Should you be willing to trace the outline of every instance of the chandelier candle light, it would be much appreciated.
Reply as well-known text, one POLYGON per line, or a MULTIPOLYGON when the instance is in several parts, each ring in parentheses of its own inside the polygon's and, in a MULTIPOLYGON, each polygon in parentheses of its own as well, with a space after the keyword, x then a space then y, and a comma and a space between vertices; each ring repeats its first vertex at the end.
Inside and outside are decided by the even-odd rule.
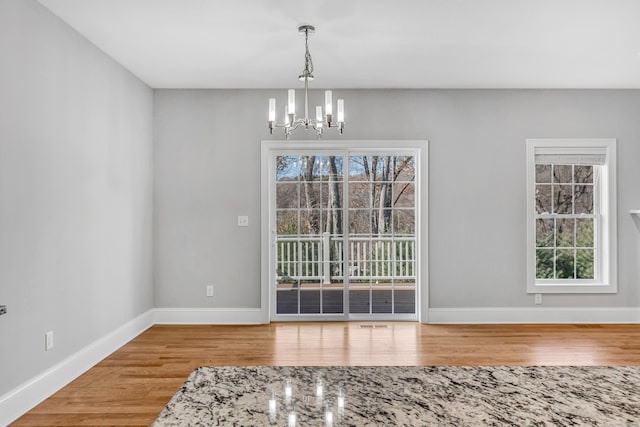
POLYGON ((275 98, 269 98, 268 123, 269 131, 273 135, 273 129, 279 127, 284 128, 285 136, 288 139, 292 131, 303 125, 305 130, 312 129, 316 131, 318 137, 320 138, 325 128, 338 128, 339 134, 343 134, 344 124, 344 99, 338 99, 336 104, 337 108, 337 113, 335 119, 333 113, 332 94, 331 90, 325 90, 325 110, 323 116, 322 106, 316 106, 315 113, 315 120, 310 120, 309 116, 308 95, 308 83, 313 80, 313 65, 308 46, 308 36, 315 32, 315 27, 311 25, 302 25, 297 29, 300 33, 305 35, 305 67, 302 73, 299 77, 299 81, 304 81, 304 94, 305 98, 304 111, 304 118, 296 118, 295 89, 288 89, 288 99, 284 123, 276 123, 276 102, 275 98))

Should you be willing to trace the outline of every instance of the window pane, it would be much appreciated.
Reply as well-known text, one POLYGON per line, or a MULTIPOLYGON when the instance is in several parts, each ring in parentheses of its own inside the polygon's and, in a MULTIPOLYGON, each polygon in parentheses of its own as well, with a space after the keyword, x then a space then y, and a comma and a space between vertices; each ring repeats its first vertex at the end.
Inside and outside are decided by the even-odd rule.
POLYGON ((339 181, 344 181, 344 162, 342 156, 327 156, 328 165, 327 163, 328 170, 328 174, 333 176, 332 180, 339 181))
POLYGON ((312 277, 316 277, 320 275, 318 261, 320 260, 321 248, 321 244, 318 240, 304 239, 298 243, 299 256, 297 253, 296 258, 300 258, 301 263, 296 267, 300 270, 299 275, 304 278, 312 277))
POLYGON ((400 277, 406 276, 407 277, 413 276, 414 270, 415 238, 399 238, 398 236, 394 242, 395 250, 395 258, 396 262, 395 264, 394 275, 400 277))
POLYGON ((374 287, 372 291, 372 313, 392 313, 392 290, 379 290, 374 287))
POLYGON ((551 165, 545 165, 537 164, 536 167, 536 178, 535 182, 538 183, 551 183, 551 165))
POLYGON ((399 184, 393 184, 393 207, 415 207, 415 184, 411 183, 403 183, 399 184))
MULTIPOLYGON (((396 289, 394 292, 394 313, 415 313, 415 289, 396 289)), ((404 283, 396 283, 396 286, 404 286, 404 283)))
POLYGON ((575 183, 593 183, 593 166, 587 165, 575 165, 575 183))
POLYGON ((405 253, 401 254, 402 258, 398 258, 398 255, 396 255, 396 259, 394 273, 395 277, 409 277, 414 276, 415 268, 415 263, 413 259, 412 251, 409 249, 405 253))
POLYGON ((344 313, 343 298, 343 289, 339 288, 330 288, 322 290, 322 309, 323 313, 344 313))
POLYGON ((382 210, 374 211, 373 224, 373 230, 374 234, 390 234, 392 231, 392 209, 384 209, 382 210))
POLYGON ((572 165, 553 165, 553 183, 572 183, 572 165))
POLYGON ((575 219, 556 219, 556 247, 574 247, 574 235, 575 219))
POLYGON ((299 185, 296 183, 292 183, 280 182, 276 184, 276 209, 289 208, 298 208, 298 191, 299 185))
POLYGON ((277 295, 276 302, 277 300, 276 309, 277 314, 298 314, 298 289, 290 289, 288 290, 278 290, 277 295))
POLYGON ((349 245, 349 257, 350 263, 349 267, 350 283, 352 287, 359 283, 361 285, 363 281, 368 283, 370 278, 371 272, 372 244, 370 236, 356 238, 355 236, 350 236, 351 238, 349 245))
POLYGON ((300 290, 300 313, 308 314, 312 314, 320 313, 320 290, 300 290))
POLYGON ((543 213, 551 213, 551 185, 536 185, 536 212, 540 214, 543 213))
POLYGON ((374 184, 366 182, 360 181, 351 181, 349 184, 349 208, 370 208, 372 203, 371 198, 371 191, 374 184))
POLYGON ((276 181, 297 179, 298 171, 298 166, 299 156, 278 156, 276 159, 276 181))
POLYGON ((553 279, 553 249, 537 249, 536 252, 536 278, 541 279, 553 279))
MULTIPOLYGON (((390 268, 391 266, 389 261, 390 257, 388 257, 389 253, 386 246, 383 242, 374 242, 371 253, 372 258, 372 262, 370 264, 371 271, 371 275, 379 277, 382 276, 389 276, 392 272, 390 268)), ((375 282, 378 282, 377 278, 375 282)))
POLYGON ((276 215, 276 227, 278 235, 293 235, 298 234, 298 212, 289 210, 285 211, 281 210, 277 210, 276 215))
POLYGON ((349 156, 349 180, 366 180, 368 177, 367 173, 370 162, 367 161, 367 156, 349 156))
POLYGON ((330 259, 335 262, 330 262, 329 266, 332 285, 330 286, 342 286, 343 278, 343 262, 342 264, 343 255, 341 251, 341 246, 335 245, 331 248, 330 259))
POLYGON ((572 185, 554 185, 553 190, 554 208, 553 212, 560 214, 572 214, 572 185))
POLYGON ((576 247, 594 247, 594 220, 591 218, 586 218, 584 219, 576 219, 576 247))
POLYGON ((301 159, 300 171, 301 179, 310 182, 319 181, 321 177, 321 170, 320 159, 316 156, 302 156, 301 159))
POLYGON ((556 250, 556 278, 561 279, 574 279, 574 250, 571 249, 567 250, 556 250))
POLYGON ((314 166, 314 175, 318 176, 320 180, 324 181, 324 182, 328 181, 329 170, 328 169, 328 162, 327 157, 323 156, 317 156, 315 160, 316 160, 316 164, 314 166))
POLYGON ((324 229, 323 227, 322 214, 320 210, 300 210, 300 234, 305 235, 319 235, 324 229))
POLYGON ((298 266, 296 253, 297 249, 296 242, 290 241, 278 241, 277 246, 277 257, 276 270, 279 277, 277 287, 278 290, 284 289, 287 290, 291 289, 297 285, 297 279, 295 278, 298 274, 298 266))
POLYGON ((594 279, 594 250, 590 249, 578 249, 576 253, 576 274, 578 279, 594 279))
POLYGON ((349 233, 351 234, 360 235, 365 234, 367 235, 371 233, 371 210, 353 210, 352 208, 349 212, 349 233))
POLYGON ((411 156, 397 156, 395 159, 395 170, 394 177, 396 182, 405 182, 414 181, 415 177, 415 159, 411 156))
POLYGON ((393 231, 395 235, 415 235, 415 214, 413 209, 410 210, 394 210, 393 218, 394 220, 394 227, 393 231))
POLYGON ((593 214, 593 193, 594 187, 591 185, 574 185, 575 197, 575 214, 593 214))
POLYGON ((554 219, 537 219, 536 222, 536 247, 554 247, 554 219))
POLYGON ((337 209, 342 208, 343 194, 343 184, 338 181, 333 181, 321 184, 321 190, 320 205, 323 209, 326 208, 330 208, 337 209))
POLYGON ((350 313, 370 313, 370 290, 349 290, 349 307, 350 313))
POLYGON ((394 173, 394 164, 395 156, 378 156, 378 160, 379 180, 386 182, 393 181, 394 173))
POLYGON ((384 162, 386 156, 365 156, 369 165, 369 181, 383 181, 384 175, 389 171, 386 169, 385 160, 384 162))
POLYGON ((300 184, 300 207, 304 209, 311 209, 320 207, 320 198, 321 184, 305 181, 300 184))
POLYGON ((368 182, 366 185, 366 190, 360 196, 363 205, 373 208, 376 208, 380 206, 380 197, 381 191, 387 186, 379 182, 368 182))

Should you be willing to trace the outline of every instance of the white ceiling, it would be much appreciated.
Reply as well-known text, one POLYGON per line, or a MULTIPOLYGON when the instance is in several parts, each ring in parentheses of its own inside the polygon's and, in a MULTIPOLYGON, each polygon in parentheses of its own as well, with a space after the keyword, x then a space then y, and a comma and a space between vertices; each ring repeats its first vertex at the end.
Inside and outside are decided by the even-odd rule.
POLYGON ((311 23, 318 29, 309 42, 315 68, 313 87, 320 88, 640 88, 640 0, 222 0, 39 0, 44 5, 153 88, 285 88, 299 85, 297 78, 304 65, 304 38, 297 34, 298 24, 311 23))

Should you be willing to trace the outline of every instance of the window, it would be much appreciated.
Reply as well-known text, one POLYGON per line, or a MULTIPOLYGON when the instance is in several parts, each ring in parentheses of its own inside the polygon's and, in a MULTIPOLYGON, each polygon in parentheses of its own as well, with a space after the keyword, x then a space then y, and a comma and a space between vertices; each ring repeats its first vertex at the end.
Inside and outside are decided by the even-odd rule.
POLYGON ((527 293, 612 293, 617 291, 616 270, 616 156, 614 139, 527 139, 527 216, 528 268, 527 293))

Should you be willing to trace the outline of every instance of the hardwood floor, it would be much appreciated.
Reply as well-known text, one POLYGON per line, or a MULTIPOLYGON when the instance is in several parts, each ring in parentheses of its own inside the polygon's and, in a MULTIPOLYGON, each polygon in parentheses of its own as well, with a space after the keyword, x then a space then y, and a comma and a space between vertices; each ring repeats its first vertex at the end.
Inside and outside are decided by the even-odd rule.
POLYGON ((232 365, 457 365, 471 366, 495 365, 640 365, 640 325, 422 325, 415 323, 358 323, 276 323, 252 326, 153 326, 15 422, 14 426, 149 425, 195 367, 203 366, 232 365))

